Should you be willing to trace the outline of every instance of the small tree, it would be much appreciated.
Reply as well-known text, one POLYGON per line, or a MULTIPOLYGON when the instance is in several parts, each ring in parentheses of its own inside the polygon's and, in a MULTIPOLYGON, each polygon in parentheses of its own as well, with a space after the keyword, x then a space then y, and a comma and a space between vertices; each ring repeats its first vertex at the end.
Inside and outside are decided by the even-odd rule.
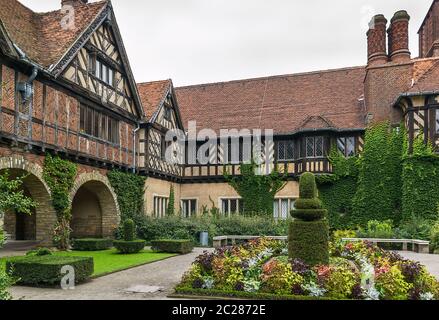
MULTIPOLYGON (((24 177, 22 177, 11 179, 8 171, 6 171, 0 175, 0 215, 4 215, 8 210, 14 210, 23 214, 31 214, 34 207, 35 209, 36 204, 32 199, 24 195, 23 191, 21 189, 24 177)), ((7 300, 11 299, 11 296, 7 290, 14 282, 10 276, 0 267, 0 300, 7 300)), ((4 243, 5 239, 2 228, 0 231, 0 249, 4 243)))
POLYGON ((174 216, 175 212, 175 194, 174 187, 172 184, 170 188, 170 193, 169 198, 167 210, 167 215, 172 216, 174 216))
POLYGON ((322 208, 322 204, 318 197, 318 191, 314 174, 310 173, 304 173, 300 179, 300 197, 296 202, 296 209, 291 212, 294 219, 290 224, 289 239, 289 257, 292 259, 299 259, 312 266, 329 263, 329 225, 326 216, 328 211, 322 208))

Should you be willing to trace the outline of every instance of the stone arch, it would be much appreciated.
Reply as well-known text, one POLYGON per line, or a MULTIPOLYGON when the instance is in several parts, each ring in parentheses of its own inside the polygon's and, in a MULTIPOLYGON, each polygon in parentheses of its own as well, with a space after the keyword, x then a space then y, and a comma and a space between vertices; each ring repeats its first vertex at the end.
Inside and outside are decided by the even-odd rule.
MULTIPOLYGON (((34 211, 34 217, 32 217, 35 230, 32 239, 24 239, 37 241, 42 245, 52 245, 52 238, 53 228, 57 220, 57 216, 52 204, 50 189, 44 180, 42 167, 34 162, 30 162, 22 156, 0 157, 0 171, 8 170, 12 176, 18 176, 25 175, 23 186, 24 191, 37 202, 37 206, 34 211)), ((10 212, 5 214, 5 228, 7 233, 14 239, 16 239, 17 233, 16 227, 18 215, 14 212, 10 212)))
POLYGON ((95 171, 94 172, 81 174, 76 180, 70 194, 70 201, 72 208, 72 216, 71 227, 73 231, 72 236, 77 238, 96 237, 112 237, 120 221, 120 212, 116 194, 113 190, 107 177, 95 171))

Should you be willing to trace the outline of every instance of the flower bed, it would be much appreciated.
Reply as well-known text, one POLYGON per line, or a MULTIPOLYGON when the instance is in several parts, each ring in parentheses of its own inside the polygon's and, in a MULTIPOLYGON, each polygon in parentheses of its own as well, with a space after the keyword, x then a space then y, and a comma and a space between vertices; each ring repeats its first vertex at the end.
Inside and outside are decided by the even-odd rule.
POLYGON ((383 250, 369 243, 341 244, 343 243, 331 244, 331 255, 330 264, 311 268, 299 260, 288 260, 286 245, 281 242, 261 238, 242 245, 222 248, 212 253, 205 253, 197 258, 176 289, 177 293, 209 296, 267 298, 274 299, 278 297, 284 299, 354 299, 377 300, 428 300, 439 299, 439 283, 423 266, 416 262, 405 260, 397 254, 383 250))

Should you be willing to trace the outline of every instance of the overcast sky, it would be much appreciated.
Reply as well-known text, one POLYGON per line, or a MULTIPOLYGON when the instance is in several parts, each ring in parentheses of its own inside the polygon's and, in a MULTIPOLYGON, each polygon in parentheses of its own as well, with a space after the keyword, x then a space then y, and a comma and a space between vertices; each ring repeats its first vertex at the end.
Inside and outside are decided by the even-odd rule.
MULTIPOLYGON (((242 0, 112 0, 116 15, 136 80, 140 82, 172 78, 176 86, 222 81, 360 65, 366 64, 366 38, 367 24, 373 14, 382 13, 390 20, 394 12, 403 9, 407 10, 411 16, 410 29, 411 34, 410 45, 413 56, 418 56, 418 45, 417 32, 432 0, 242 0)), ((58 9, 62 0, 20 0, 34 11, 45 11, 58 9)))

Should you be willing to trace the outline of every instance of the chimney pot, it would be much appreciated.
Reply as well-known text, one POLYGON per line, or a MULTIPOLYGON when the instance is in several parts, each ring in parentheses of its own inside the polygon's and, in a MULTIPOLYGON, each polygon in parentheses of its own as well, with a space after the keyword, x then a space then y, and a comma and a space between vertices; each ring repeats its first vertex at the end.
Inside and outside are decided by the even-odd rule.
POLYGON ((403 62, 411 60, 411 54, 409 48, 409 25, 410 17, 405 9, 400 11, 396 12, 391 20, 391 24, 388 31, 389 41, 389 57, 392 62, 403 62))
POLYGON ((368 65, 376 65, 385 64, 388 60, 386 44, 386 32, 387 20, 382 13, 373 17, 370 23, 370 27, 367 33, 368 45, 368 65))

